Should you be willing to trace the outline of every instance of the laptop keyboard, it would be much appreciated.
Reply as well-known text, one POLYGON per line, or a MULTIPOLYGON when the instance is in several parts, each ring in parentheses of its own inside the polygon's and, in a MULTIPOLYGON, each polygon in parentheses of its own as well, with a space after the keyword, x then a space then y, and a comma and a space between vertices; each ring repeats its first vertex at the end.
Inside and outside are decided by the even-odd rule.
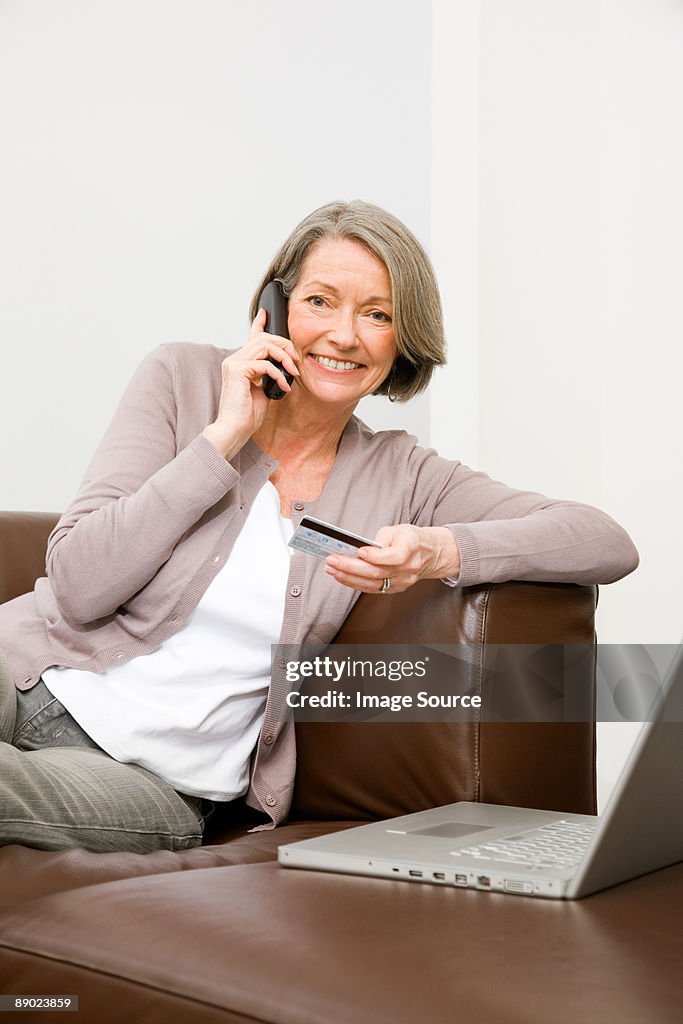
POLYGON ((519 864, 534 868, 571 868, 580 863, 594 835, 597 823, 580 823, 561 820, 514 836, 450 852, 453 857, 468 856, 484 862, 491 861, 507 864, 519 864))

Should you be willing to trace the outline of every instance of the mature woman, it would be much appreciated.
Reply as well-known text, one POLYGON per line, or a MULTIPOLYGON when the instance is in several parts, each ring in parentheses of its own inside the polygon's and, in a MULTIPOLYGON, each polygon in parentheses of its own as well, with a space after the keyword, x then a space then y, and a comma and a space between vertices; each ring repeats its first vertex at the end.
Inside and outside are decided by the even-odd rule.
POLYGON ((280 721, 287 690, 283 659, 271 667, 271 644, 327 643, 335 635, 360 592, 399 592, 428 577, 461 586, 508 579, 608 583, 635 569, 638 555, 625 532, 610 517, 588 506, 516 490, 424 449, 400 430, 374 433, 352 414, 362 396, 380 393, 402 401, 422 391, 445 356, 439 297, 429 260, 412 234, 395 218, 370 204, 328 204, 304 219, 280 249, 258 288, 278 277, 288 298, 289 339, 264 333, 265 313, 252 303, 252 327, 245 346, 229 354, 207 345, 162 345, 141 362, 87 471, 82 487, 50 536, 46 575, 31 593, 0 608, 0 639, 18 694, 5 670, 0 698, 0 840, 51 849, 79 845, 93 850, 179 848, 200 844, 207 802, 245 796, 271 828, 287 818, 295 763, 293 729, 280 721), (360 558, 330 557, 325 564, 286 546, 293 529, 305 512, 382 543, 362 550, 360 558), (267 399, 262 385, 267 374, 287 393, 280 402, 267 399), (292 376, 291 387, 274 359, 292 376))

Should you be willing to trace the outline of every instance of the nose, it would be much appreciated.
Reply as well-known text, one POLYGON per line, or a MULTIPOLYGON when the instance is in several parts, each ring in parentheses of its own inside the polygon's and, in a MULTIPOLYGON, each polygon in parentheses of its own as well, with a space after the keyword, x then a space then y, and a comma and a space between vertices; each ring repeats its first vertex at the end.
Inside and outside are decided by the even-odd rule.
POLYGON ((335 314, 328 333, 329 340, 340 350, 345 350, 353 348, 357 345, 356 328, 354 315, 352 310, 338 309, 335 314))

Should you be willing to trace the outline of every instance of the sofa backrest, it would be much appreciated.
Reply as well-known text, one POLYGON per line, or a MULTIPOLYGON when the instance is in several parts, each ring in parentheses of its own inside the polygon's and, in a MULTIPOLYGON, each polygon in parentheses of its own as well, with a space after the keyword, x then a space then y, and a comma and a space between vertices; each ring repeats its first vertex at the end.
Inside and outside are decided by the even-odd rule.
POLYGON ((35 582, 38 578, 45 575, 45 561, 47 542, 49 535, 59 518, 58 514, 46 513, 0 511, 0 604, 32 590, 35 582))
POLYGON ((478 682, 483 694, 491 688, 494 671, 498 686, 502 682, 518 708, 528 705, 527 720, 488 722, 297 722, 297 778, 291 817, 300 819, 361 820, 391 817, 462 800, 532 807, 580 813, 596 813, 595 726, 592 720, 595 699, 594 624, 597 588, 562 584, 509 582, 454 590, 437 581, 425 581, 399 595, 361 595, 334 642, 346 644, 376 643, 458 645, 482 652, 478 682), (557 672, 539 685, 563 688, 564 650, 579 652, 567 675, 572 709, 578 721, 543 721, 543 709, 534 708, 539 691, 538 666, 561 658, 557 672), (495 650, 498 661, 494 668, 487 662, 486 651, 495 650), (528 645, 538 653, 540 662, 528 657, 528 645), (568 647, 537 649, 538 645, 572 645, 568 647))

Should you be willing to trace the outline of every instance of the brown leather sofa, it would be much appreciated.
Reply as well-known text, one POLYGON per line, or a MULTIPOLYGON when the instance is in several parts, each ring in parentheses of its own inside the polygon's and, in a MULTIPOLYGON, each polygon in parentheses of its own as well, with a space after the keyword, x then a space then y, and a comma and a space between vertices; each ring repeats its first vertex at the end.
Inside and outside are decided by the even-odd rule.
MULTIPOLYGON (((610 894, 572 905, 398 882, 281 869, 276 863, 277 845, 375 819, 465 799, 596 813, 594 723, 313 723, 297 725, 298 776, 289 823, 274 831, 248 832, 260 818, 238 802, 219 806, 201 848, 178 853, 94 854, 76 849, 50 853, 16 846, 0 848, 0 993, 79 996, 81 1021, 277 1022, 283 1024, 370 1022, 512 1021, 598 1019, 588 1004, 598 983, 590 941, 602 950, 617 938, 608 924, 572 912, 610 894), (546 967, 568 963, 575 976, 547 983, 546 967), (538 1017, 530 1004, 534 991, 544 1002, 538 1017), (589 982, 574 983, 587 970, 589 982)), ((361 596, 336 642, 427 642, 480 644, 593 643, 596 588, 548 584, 507 583, 460 590, 425 581, 403 595, 361 596)), ((44 569, 45 542, 56 517, 43 514, 0 513, 0 602, 28 590, 44 569)), ((624 1011, 633 1009, 632 976, 624 967, 624 1011)), ((636 924, 623 909, 615 918, 625 929, 636 924)), ((523 689, 523 677, 509 683, 523 689)))

